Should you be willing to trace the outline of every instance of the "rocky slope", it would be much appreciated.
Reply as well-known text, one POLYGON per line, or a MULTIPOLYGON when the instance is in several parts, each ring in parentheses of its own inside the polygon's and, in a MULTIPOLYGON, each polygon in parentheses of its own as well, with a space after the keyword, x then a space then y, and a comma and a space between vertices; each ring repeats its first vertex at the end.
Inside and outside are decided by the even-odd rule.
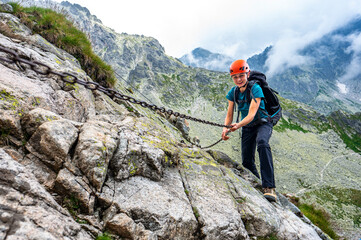
MULTIPOLYGON (((361 156, 350 149, 329 122, 326 117, 312 110, 309 106, 281 98, 285 112, 284 118, 274 130, 271 144, 274 155, 276 171, 276 183, 279 191, 285 193, 292 193, 302 197, 304 201, 326 209, 339 228, 339 234, 351 239, 360 235, 359 220, 360 205, 354 201, 347 201, 341 197, 350 191, 359 196, 361 189, 357 183, 361 181, 359 173, 361 169, 361 156), (336 190, 339 197, 335 199, 331 197, 325 199, 324 195, 336 190)), ((64 2, 63 6, 68 6, 74 19, 86 28, 97 52, 116 69, 119 78, 118 89, 122 90, 122 84, 128 85, 141 100, 145 96, 154 103, 174 109, 193 116, 222 123, 224 118, 226 103, 224 97, 225 93, 232 86, 232 82, 226 73, 222 73, 187 67, 177 60, 166 55, 158 41, 149 37, 135 35, 119 34, 101 24, 100 20, 90 14, 88 10, 78 5, 74 5, 64 2)), ((203 146, 213 143, 220 138, 220 129, 198 123, 190 122, 190 137, 198 136, 203 146)), ((231 140, 219 144, 212 148, 226 153, 233 159, 239 162, 240 149, 238 133, 232 135, 231 140)), ((178 156, 178 152, 169 151, 174 147, 164 147, 172 144, 165 142, 155 145, 163 148, 167 156, 178 156)), ((143 115, 145 111, 134 106, 126 105, 128 111, 135 110, 143 115)), ((152 139, 147 142, 154 144, 156 141, 152 139)), ((353 128, 350 135, 357 133, 353 128)), ((174 128, 168 125, 167 130, 174 128)), ((84 110, 77 109, 80 114, 84 110)), ((128 170, 133 173, 135 168, 128 170)), ((161 120, 163 125, 168 123, 161 120)), ((111 108, 105 112, 112 112, 111 108)), ((166 136, 163 140, 171 137, 166 136)))
MULTIPOLYGON (((0 62, 0 120, 1 124, 0 171, 0 235, 2 239, 91 239, 106 230, 116 239, 243 239, 276 237, 280 239, 327 239, 326 235, 313 225, 291 204, 281 194, 279 202, 271 204, 265 200, 259 190, 259 181, 235 162, 230 161, 225 165, 220 165, 222 153, 208 152, 181 144, 181 133, 164 118, 154 113, 121 101, 115 102, 103 93, 88 90, 82 85, 67 85, 55 75, 42 75, 33 71, 25 63, 0 62)), ((38 35, 34 35, 12 15, 0 13, 0 21, 8 25, 13 32, 10 37, 0 34, 0 45, 19 54, 23 58, 42 62, 59 72, 74 72, 80 79, 90 80, 80 68, 75 58, 50 44, 38 35)), ((0 57, 9 59, 9 55, 0 51, 0 57)))
MULTIPOLYGON (((136 35, 119 34, 103 26, 98 22, 84 18, 84 25, 88 26, 88 31, 94 47, 103 58, 115 68, 122 82, 126 81, 129 87, 133 89, 140 99, 149 100, 156 104, 174 109, 192 116, 220 123, 224 121, 226 102, 224 96, 233 84, 227 73, 214 72, 203 69, 186 67, 177 60, 166 55, 163 48, 155 39, 136 35), (113 34, 113 38, 102 39, 109 34, 113 34), (99 33, 100 29, 105 32, 99 33), (132 57, 128 57, 130 52, 132 57)), ((340 192, 354 189, 359 193, 361 189, 357 182, 361 181, 360 177, 357 171, 361 171, 361 156, 349 150, 342 140, 331 127, 322 127, 331 125, 326 118, 306 105, 283 99, 285 114, 283 121, 285 131, 276 128, 271 140, 276 164, 276 180, 279 191, 286 193, 296 193, 300 196, 307 192, 312 193, 316 190, 336 186, 340 192), (296 130, 298 125, 302 126, 307 132, 296 130), (301 190, 306 187, 307 191, 301 190)), ((312 203, 319 207, 324 207, 331 215, 340 230, 338 234, 351 237, 361 234, 356 219, 361 206, 355 203, 347 202, 341 210, 342 214, 336 214, 341 208, 336 205, 319 204, 315 199, 305 198, 305 202, 312 203)), ((198 137, 202 146, 206 146, 215 142, 220 138, 220 129, 210 126, 189 122, 190 128, 190 137, 198 137)), ((238 132, 229 141, 221 143, 212 148, 226 153, 232 158, 240 162, 240 150, 238 132)), ((77 13, 72 16, 83 16, 79 8, 77 13)), ((67 6, 72 9, 72 5, 67 6)))

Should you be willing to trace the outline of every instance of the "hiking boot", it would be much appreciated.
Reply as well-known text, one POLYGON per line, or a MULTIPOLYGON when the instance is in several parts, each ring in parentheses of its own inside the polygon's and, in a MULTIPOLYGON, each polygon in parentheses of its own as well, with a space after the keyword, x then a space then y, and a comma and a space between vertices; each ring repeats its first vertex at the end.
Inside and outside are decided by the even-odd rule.
POLYGON ((265 188, 263 189, 264 195, 264 197, 270 202, 276 202, 277 198, 275 191, 275 189, 273 188, 265 188))

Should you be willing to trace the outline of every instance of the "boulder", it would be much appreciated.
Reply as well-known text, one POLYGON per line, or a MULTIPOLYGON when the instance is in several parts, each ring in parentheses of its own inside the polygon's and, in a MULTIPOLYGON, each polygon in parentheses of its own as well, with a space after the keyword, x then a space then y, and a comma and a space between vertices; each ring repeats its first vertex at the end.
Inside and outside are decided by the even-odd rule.
POLYGON ((100 121, 88 121, 81 128, 73 159, 72 160, 75 166, 77 166, 88 179, 93 186, 100 192, 107 174, 109 162, 113 155, 113 154, 117 147, 118 143, 118 131, 115 125, 100 121))
POLYGON ((25 147, 32 153, 37 156, 43 161, 55 170, 59 170, 64 162, 68 157, 70 149, 77 139, 79 130, 68 120, 53 120, 55 121, 46 122, 41 125, 32 136, 29 140, 25 147))
POLYGON ((0 238, 9 240, 14 239, 50 239, 54 240, 61 239, 82 239, 87 240, 92 238, 88 233, 84 231, 62 207, 55 202, 53 198, 26 168, 14 160, 0 148, 0 232, 0 238))

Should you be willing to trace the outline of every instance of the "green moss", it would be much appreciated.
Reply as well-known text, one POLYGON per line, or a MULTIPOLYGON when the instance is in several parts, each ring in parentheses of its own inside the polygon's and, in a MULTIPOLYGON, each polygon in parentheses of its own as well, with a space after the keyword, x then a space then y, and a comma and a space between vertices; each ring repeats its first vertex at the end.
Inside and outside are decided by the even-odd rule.
POLYGON ((194 215, 197 219, 200 217, 198 210, 194 205, 192 208, 194 215))
MULTIPOLYGON (((24 110, 20 107, 20 103, 18 99, 13 95, 5 90, 1 90, 0 93, 0 100, 6 102, 8 102, 7 103, 3 105, 3 109, 6 110, 11 110, 14 115, 22 116, 24 114, 24 110)), ((23 98, 20 98, 20 100, 23 100, 23 98)))
POLYGON ((131 175, 135 175, 138 169, 138 168, 135 162, 130 160, 128 163, 129 169, 130 176, 131 175))
POLYGON ((32 102, 32 106, 37 107, 35 106, 39 106, 41 102, 40 103, 40 98, 36 97, 34 97, 32 102))
POLYGON ((101 84, 109 87, 114 86, 116 79, 113 71, 110 65, 108 65, 103 61, 93 52, 90 42, 87 37, 86 34, 77 29, 65 16, 49 9, 47 9, 36 7, 25 8, 16 3, 11 3, 13 10, 13 14, 18 17, 20 21, 36 33, 44 37, 49 42, 73 55, 80 63, 84 71, 93 79, 101 84))
POLYGON ((244 197, 239 197, 234 200, 239 204, 243 204, 242 203, 246 202, 246 198, 244 197))

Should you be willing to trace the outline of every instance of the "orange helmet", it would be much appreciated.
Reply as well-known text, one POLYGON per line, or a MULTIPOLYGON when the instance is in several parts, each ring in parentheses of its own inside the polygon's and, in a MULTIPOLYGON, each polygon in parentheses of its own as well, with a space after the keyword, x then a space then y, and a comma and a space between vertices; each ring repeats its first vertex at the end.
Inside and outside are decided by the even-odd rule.
POLYGON ((242 73, 246 73, 250 71, 248 63, 244 60, 237 60, 233 62, 230 67, 230 74, 231 76, 235 74, 242 73))

